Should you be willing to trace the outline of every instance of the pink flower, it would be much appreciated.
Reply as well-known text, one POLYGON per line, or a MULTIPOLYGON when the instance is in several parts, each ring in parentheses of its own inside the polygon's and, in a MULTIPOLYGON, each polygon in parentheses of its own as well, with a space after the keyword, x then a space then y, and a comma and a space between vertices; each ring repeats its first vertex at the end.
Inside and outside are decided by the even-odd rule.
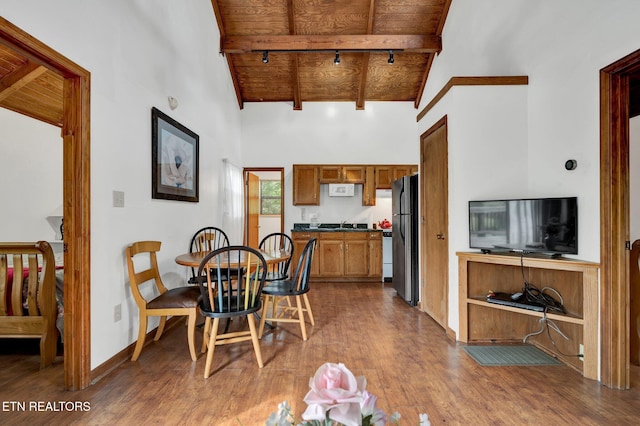
POLYGON ((332 420, 348 426, 357 426, 361 424, 362 418, 360 405, 366 381, 362 376, 357 378, 342 364, 324 363, 317 371, 309 383, 311 389, 303 400, 309 405, 301 417, 305 420, 325 420, 327 415, 332 420))

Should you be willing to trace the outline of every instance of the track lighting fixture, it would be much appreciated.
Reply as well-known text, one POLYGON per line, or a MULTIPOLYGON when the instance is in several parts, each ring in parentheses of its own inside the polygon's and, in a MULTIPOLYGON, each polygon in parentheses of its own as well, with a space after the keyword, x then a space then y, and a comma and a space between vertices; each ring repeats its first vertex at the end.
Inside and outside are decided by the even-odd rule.
POLYGON ((340 64, 340 60, 339 51, 336 51, 335 55, 334 64, 336 65, 340 64))
POLYGON ((268 51, 264 51, 263 54, 262 58, 262 62, 266 64, 267 63, 269 62, 268 51))
POLYGON ((389 50, 389 55, 388 64, 393 64, 394 62, 394 55, 392 50, 389 50))

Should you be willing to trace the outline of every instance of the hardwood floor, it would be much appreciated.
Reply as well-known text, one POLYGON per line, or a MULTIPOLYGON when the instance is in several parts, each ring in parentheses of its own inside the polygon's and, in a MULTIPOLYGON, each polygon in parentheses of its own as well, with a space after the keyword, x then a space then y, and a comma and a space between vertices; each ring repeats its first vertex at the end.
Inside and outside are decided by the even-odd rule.
POLYGON ((55 366, 38 372, 39 356, 0 354, 0 424, 130 425, 145 424, 262 425, 282 400, 288 400, 299 417, 306 407, 303 398, 308 390, 309 379, 323 362, 342 362, 356 375, 364 375, 367 380, 367 389, 378 397, 378 405, 389 414, 394 411, 401 412, 401 425, 417 425, 419 412, 428 413, 432 424, 467 425, 573 424, 590 425, 640 425, 640 375, 637 367, 632 366, 632 390, 623 391, 611 390, 565 366, 523 367, 481 367, 464 352, 461 345, 447 339, 443 330, 425 314, 399 300, 391 287, 373 283, 313 283, 310 298, 317 325, 308 327, 309 341, 303 342, 297 324, 280 324, 275 331, 266 333, 261 343, 265 367, 259 370, 250 341, 216 348, 213 373, 209 379, 203 379, 204 356, 192 363, 188 352, 185 329, 180 325, 169 330, 160 341, 146 346, 137 362, 125 362, 97 383, 82 391, 63 391, 62 357, 57 357, 55 366), (29 402, 51 403, 48 411, 29 411, 29 402), (84 403, 88 411, 65 411, 66 402, 84 403), (25 412, 13 402, 26 403, 25 412))

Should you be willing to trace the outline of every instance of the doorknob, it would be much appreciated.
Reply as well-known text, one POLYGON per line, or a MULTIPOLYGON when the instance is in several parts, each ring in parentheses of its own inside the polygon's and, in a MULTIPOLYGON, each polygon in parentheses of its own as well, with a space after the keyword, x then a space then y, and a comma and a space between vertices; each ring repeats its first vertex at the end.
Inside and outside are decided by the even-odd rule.
POLYGON ((440 234, 436 234, 436 239, 441 240, 445 240, 445 234, 441 233, 440 234))

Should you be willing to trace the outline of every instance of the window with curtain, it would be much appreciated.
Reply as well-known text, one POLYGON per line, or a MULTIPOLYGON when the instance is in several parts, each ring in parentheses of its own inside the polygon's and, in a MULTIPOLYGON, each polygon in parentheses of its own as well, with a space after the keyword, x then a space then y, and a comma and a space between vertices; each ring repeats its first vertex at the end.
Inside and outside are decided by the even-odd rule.
POLYGON ((229 238, 231 244, 241 244, 243 240, 243 178, 241 168, 234 165, 227 160, 223 160, 223 171, 224 175, 223 180, 223 229, 229 238))
POLYGON ((281 215, 281 182, 278 180, 260 180, 260 215, 281 215))

